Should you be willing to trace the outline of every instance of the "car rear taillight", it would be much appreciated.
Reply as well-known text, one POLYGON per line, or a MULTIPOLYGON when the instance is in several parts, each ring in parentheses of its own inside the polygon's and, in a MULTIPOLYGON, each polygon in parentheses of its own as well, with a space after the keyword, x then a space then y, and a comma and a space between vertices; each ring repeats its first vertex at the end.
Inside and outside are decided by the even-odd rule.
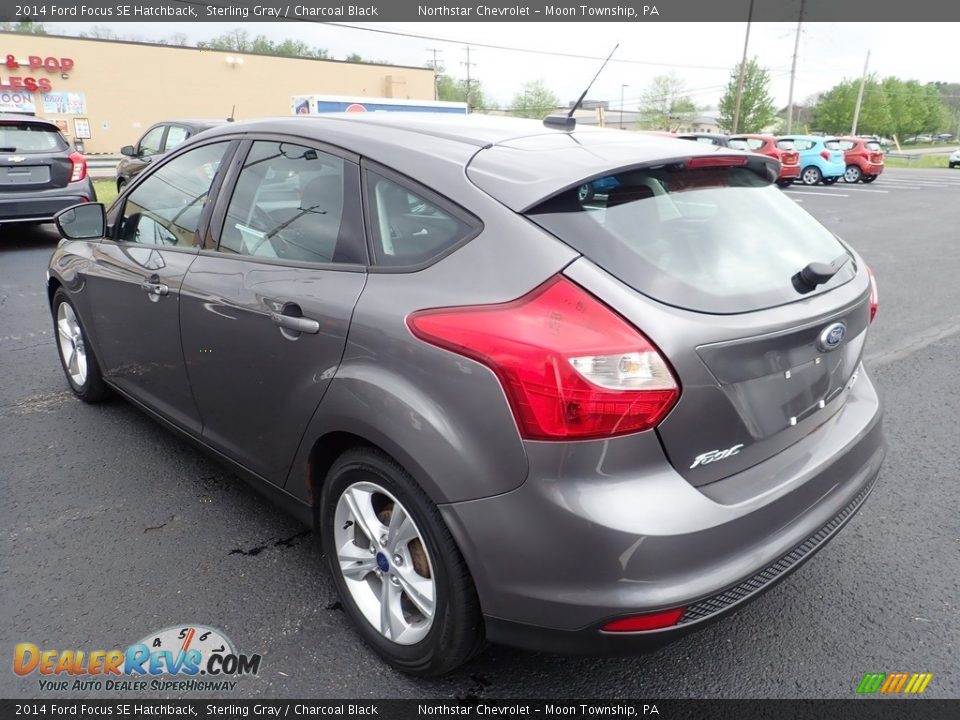
POLYGON ((684 613, 684 607, 660 612, 630 616, 611 621, 602 626, 601 630, 608 632, 633 632, 659 629, 676 625, 684 613))
POLYGON ((406 322, 412 333, 422 340, 484 364, 496 374, 503 386, 522 437, 529 439, 556 440, 606 437, 646 430, 658 424, 679 398, 679 387, 665 359, 645 336, 594 296, 563 276, 556 276, 523 297, 503 304, 433 309, 411 313, 406 322))
POLYGON ((819 154, 825 160, 830 160, 831 155, 830 151, 826 150, 822 150, 819 154))
POLYGON ((69 157, 72 164, 70 182, 76 182, 84 179, 87 174, 87 162, 85 156, 78 152, 74 152, 69 157))
POLYGON ((869 320, 871 324, 873 322, 878 312, 878 292, 877 283, 873 272, 867 265, 867 270, 870 283, 870 311, 869 320))
POLYGON ((794 165, 798 164, 799 158, 799 154, 795 152, 789 151, 782 151, 781 154, 781 160, 782 164, 787 165, 794 165))

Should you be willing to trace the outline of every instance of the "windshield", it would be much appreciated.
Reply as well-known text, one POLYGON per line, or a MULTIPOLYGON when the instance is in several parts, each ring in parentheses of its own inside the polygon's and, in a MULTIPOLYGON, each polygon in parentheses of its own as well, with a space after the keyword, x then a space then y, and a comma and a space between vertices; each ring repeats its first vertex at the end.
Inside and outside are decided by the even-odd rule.
MULTIPOLYGON (((636 290, 665 303, 702 312, 723 314, 753 311, 792 302, 807 296, 795 287, 794 276, 811 261, 830 263, 848 251, 831 233, 783 193, 753 171, 743 167, 718 167, 687 169, 672 166, 619 173, 591 182, 593 188, 605 187, 606 192, 583 193, 583 185, 547 200, 529 213, 531 219, 636 290)), ((826 292, 850 280, 855 275, 854 263, 848 263, 832 279, 813 292, 826 292)))
POLYGON ((34 123, 0 123, 0 152, 39 153, 67 150, 67 144, 63 137, 55 128, 34 123))

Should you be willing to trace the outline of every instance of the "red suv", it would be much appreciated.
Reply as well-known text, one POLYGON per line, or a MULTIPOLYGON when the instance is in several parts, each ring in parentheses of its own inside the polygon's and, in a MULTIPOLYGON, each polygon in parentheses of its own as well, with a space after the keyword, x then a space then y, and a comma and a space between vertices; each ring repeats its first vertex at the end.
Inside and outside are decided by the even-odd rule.
POLYGON ((781 187, 786 187, 799 177, 800 173, 799 153, 793 150, 792 145, 789 141, 778 141, 773 135, 757 134, 742 134, 729 137, 729 147, 748 150, 777 159, 781 164, 780 172, 776 183, 781 187))
POLYGON ((882 148, 879 142, 875 140, 853 137, 841 137, 837 139, 844 154, 846 169, 844 175, 844 181, 848 183, 855 183, 859 181, 866 183, 873 182, 882 172, 884 168, 884 156, 882 148))

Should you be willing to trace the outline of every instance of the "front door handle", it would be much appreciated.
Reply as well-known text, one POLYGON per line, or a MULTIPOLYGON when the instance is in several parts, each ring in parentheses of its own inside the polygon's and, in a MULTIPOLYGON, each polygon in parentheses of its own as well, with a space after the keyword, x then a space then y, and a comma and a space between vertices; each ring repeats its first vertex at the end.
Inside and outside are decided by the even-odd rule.
POLYGON ((165 296, 169 294, 169 287, 165 284, 156 281, 146 280, 140 284, 141 289, 148 293, 149 295, 160 296, 165 296))
POLYGON ((309 318, 292 316, 275 312, 271 314, 272 323, 283 329, 298 333, 318 334, 320 330, 320 322, 309 318))

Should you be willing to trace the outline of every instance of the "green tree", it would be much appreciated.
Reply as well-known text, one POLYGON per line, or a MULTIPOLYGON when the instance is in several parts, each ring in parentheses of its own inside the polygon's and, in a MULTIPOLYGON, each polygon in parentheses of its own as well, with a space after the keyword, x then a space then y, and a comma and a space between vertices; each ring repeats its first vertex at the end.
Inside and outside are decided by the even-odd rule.
POLYGON ((560 101, 557 95, 550 90, 542 79, 524 84, 521 90, 514 97, 509 107, 510 114, 517 117, 541 119, 560 107, 560 101))
POLYGON ((31 21, 19 21, 17 22, 4 22, 0 23, 0 31, 24 34, 44 35, 48 34, 43 24, 31 21))
POLYGON ((286 39, 280 42, 273 41, 262 34, 252 37, 244 30, 238 28, 224 33, 208 40, 197 43, 198 47, 275 56, 326 59, 330 57, 328 50, 321 48, 312 48, 301 40, 286 39))
POLYGON ((654 77, 651 83, 641 96, 639 108, 641 127, 652 130, 675 130, 680 127, 691 123, 696 118, 697 108, 687 94, 685 82, 672 73, 654 77))
MULTIPOLYGON (((737 132, 745 132, 756 133, 773 124, 776 117, 776 109, 769 89, 770 79, 768 70, 760 65, 755 57, 746 62, 742 96, 737 132)), ((720 113, 718 122, 721 128, 728 131, 733 131, 733 121, 736 108, 741 63, 738 63, 733 69, 719 106, 720 113)))
MULTIPOLYGON (((820 97, 814 109, 814 125, 817 130, 834 134, 848 134, 851 130, 861 80, 844 80, 820 97)), ((880 91, 880 83, 876 77, 871 75, 867 79, 864 85, 864 92, 858 121, 857 132, 863 134, 883 134, 888 132, 891 120, 889 104, 885 94, 880 91)))
POLYGON ((916 80, 903 80, 892 76, 883 79, 878 91, 884 95, 890 107, 890 123, 886 134, 894 134, 900 142, 921 132, 933 132, 943 126, 945 119, 943 115, 940 93, 934 85, 922 85, 916 80))
POLYGON ((465 79, 456 79, 440 71, 436 76, 437 90, 437 99, 442 101, 461 102, 467 102, 471 111, 484 111, 487 106, 485 95, 480 81, 471 79, 470 90, 468 101, 467 84, 465 79))

